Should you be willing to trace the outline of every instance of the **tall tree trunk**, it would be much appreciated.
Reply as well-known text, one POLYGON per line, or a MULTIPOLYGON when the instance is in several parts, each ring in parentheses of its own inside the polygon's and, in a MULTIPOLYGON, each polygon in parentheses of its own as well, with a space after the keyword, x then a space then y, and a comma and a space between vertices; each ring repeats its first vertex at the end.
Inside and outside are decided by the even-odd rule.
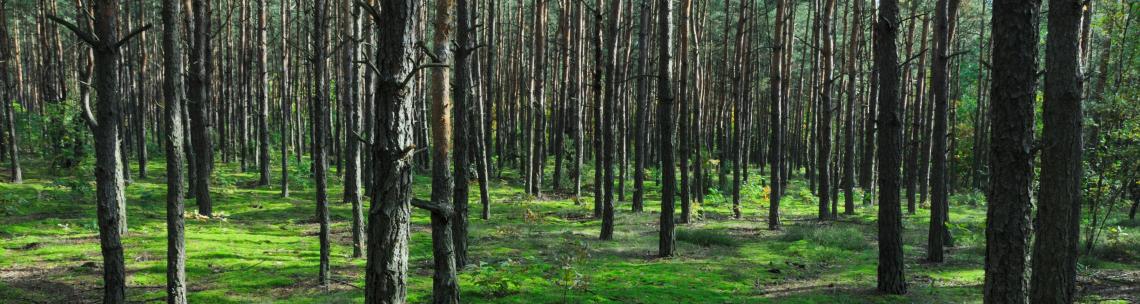
MULTIPOLYGON (((649 81, 648 77, 637 77, 636 112, 637 116, 635 124, 635 147, 634 160, 635 164, 634 173, 634 191, 632 201, 632 211, 637 212, 643 211, 645 190, 644 186, 645 176, 645 164, 648 153, 649 138, 648 125, 649 118, 647 113, 648 109, 649 81)), ((652 15, 649 11, 649 0, 642 0, 640 7, 641 15, 638 37, 638 75, 648 75, 649 69, 649 49, 648 40, 650 20, 652 15)))
POLYGON ((469 177, 468 173, 471 168, 470 162, 474 153, 472 144, 476 139, 471 136, 474 132, 470 132, 473 125, 469 122, 474 108, 471 103, 477 102, 471 93, 472 85, 471 78, 472 68, 471 51, 474 44, 471 38, 474 34, 471 18, 471 6, 467 0, 457 0, 456 7, 457 22, 456 35, 457 49, 454 53, 454 69, 455 75, 454 86, 451 92, 454 102, 452 116, 455 122, 451 126, 454 138, 453 173, 454 186, 453 201, 454 209, 452 225, 455 261, 456 268, 463 268, 467 262, 467 256, 469 177))
POLYGON ((280 147, 281 159, 281 197, 289 197, 289 153, 291 137, 289 122, 291 115, 292 100, 290 82, 290 71, 289 28, 290 12, 289 5, 283 1, 279 6, 280 10, 280 24, 281 42, 280 46, 281 64, 281 71, 279 77, 279 93, 281 101, 280 136, 282 142, 280 147))
POLYGON ((784 71, 783 56, 788 47, 784 39, 786 13, 788 9, 786 0, 776 0, 776 13, 775 28, 773 34, 773 44, 769 78, 770 110, 769 114, 770 124, 770 180, 768 226, 769 230, 778 230, 781 226, 779 211, 782 192, 782 181, 785 177, 780 167, 783 162, 783 133, 785 128, 783 88, 785 84, 783 76, 784 71))
POLYGON ((1036 88, 1039 1, 1019 0, 999 0, 993 3, 992 33, 994 41, 992 53, 993 70, 991 98, 993 124, 991 133, 992 151, 992 170, 986 220, 986 245, 984 299, 987 303, 1002 303, 1015 304, 1027 302, 1026 258, 1030 227, 1029 218, 1031 209, 1030 194, 1032 174, 1033 110, 1036 88))
POLYGON ((933 191, 932 195, 928 238, 927 259, 931 262, 942 262, 944 258, 944 241, 947 233, 948 211, 948 200, 949 190, 947 180, 947 138, 949 91, 949 69, 950 44, 953 34, 953 23, 956 18, 958 6, 958 0, 938 0, 935 9, 934 47, 931 83, 934 103, 933 132, 930 138, 931 144, 931 187, 933 191))
POLYGON ((413 154, 415 150, 413 130, 414 101, 411 89, 403 80, 413 78, 414 65, 410 58, 416 54, 414 40, 417 35, 421 6, 421 0, 382 0, 378 8, 368 7, 377 26, 374 63, 377 69, 377 78, 374 97, 376 124, 375 141, 372 145, 374 182, 370 208, 368 214, 368 242, 366 274, 365 302, 370 304, 391 303, 406 303, 409 245, 413 154), (378 10, 384 12, 383 18, 376 14, 378 10))
POLYGON ((7 140, 6 144, 7 152, 10 162, 10 181, 14 183, 22 183, 22 171, 20 166, 19 153, 19 136, 15 129, 15 117, 12 104, 14 97, 20 94, 13 94, 14 91, 21 90, 19 86, 9 83, 8 74, 9 69, 8 64, 11 61, 19 61, 18 55, 14 58, 9 51, 14 48, 9 47, 10 40, 8 34, 7 24, 6 5, 7 0, 0 0, 0 90, 2 93, 0 100, 3 103, 2 108, 5 125, 3 126, 7 140))
POLYGON ((351 9, 347 3, 342 6, 342 16, 346 19, 342 28, 349 33, 350 37, 345 43, 344 72, 347 76, 344 104, 345 134, 343 134, 345 141, 344 170, 344 202, 352 205, 352 237, 353 257, 363 257, 364 233, 363 206, 361 200, 362 175, 361 160, 361 140, 364 133, 362 129, 362 98, 360 82, 361 76, 357 66, 359 52, 357 41, 361 40, 363 28, 359 19, 360 8, 351 9))
POLYGON ((613 238, 614 220, 614 169, 613 165, 614 151, 616 133, 614 132, 615 117, 617 109, 617 95, 618 83, 616 66, 618 25, 622 17, 622 5, 625 0, 610 0, 606 27, 605 48, 606 55, 603 63, 605 70, 605 106, 603 127, 601 134, 603 141, 603 152, 599 157, 603 158, 603 168, 598 170, 604 170, 604 180, 602 185, 604 189, 602 227, 600 235, 600 240, 609 240, 613 238))
POLYGON ((846 108, 846 114, 844 132, 845 145, 843 155, 843 179, 841 187, 844 191, 844 214, 850 215, 854 214, 855 203, 854 205, 855 169, 856 125, 856 105, 859 99, 857 92, 858 74, 857 66, 861 34, 862 8, 862 0, 852 0, 853 5, 851 21, 848 25, 850 33, 847 39, 849 43, 848 54, 845 60, 847 77, 846 108))
POLYGON ((211 12, 209 1, 203 0, 191 0, 192 23, 188 30, 191 36, 189 60, 190 68, 187 84, 191 134, 190 139, 192 143, 194 160, 193 165, 195 171, 192 175, 195 179, 194 197, 198 206, 198 213, 207 216, 212 216, 212 199, 210 193, 210 179, 212 172, 213 160, 211 142, 209 135, 209 105, 211 98, 211 90, 210 86, 212 67, 212 60, 210 40, 211 34, 210 16, 211 12))
MULTIPOLYGON (((688 93, 689 61, 688 57, 689 41, 689 26, 691 11, 691 0, 682 0, 681 5, 680 20, 676 26, 676 31, 679 37, 679 61, 680 67, 678 88, 680 100, 680 109, 677 124, 681 126, 689 126, 689 120, 692 116, 690 112, 690 107, 693 103, 688 93)), ((683 127, 678 132, 680 151, 679 163, 680 171, 680 184, 681 214, 680 223, 688 223, 691 219, 691 185, 689 172, 690 144, 689 132, 683 127)), ((669 31, 673 24, 667 24, 671 27, 664 27, 660 31, 669 31)), ((662 156, 673 151, 661 150, 662 156)), ((658 120, 663 123, 667 121, 671 124, 671 120, 658 120)), ((672 39, 661 39, 666 42, 672 39)))
MULTIPOLYGON (((1082 174, 1082 106, 1081 47, 1079 38, 1082 21, 1082 2, 1070 0, 1051 0, 1049 4, 1046 50, 1045 95, 1043 113, 1044 126, 1042 137, 1040 193, 1038 197, 1038 216, 1032 260, 1033 268, 1029 295, 1031 303, 1073 303, 1076 297, 1076 270, 1080 232, 1080 221, 1082 174)), ((1134 182, 1129 190, 1140 189, 1134 182)), ((1134 206, 1130 214, 1136 213, 1134 206)))
MULTIPOLYGON (((431 211, 431 220, 434 268, 432 296, 432 302, 439 304, 458 304, 460 299, 460 293, 456 275, 455 247, 453 242, 452 227, 455 214, 451 200, 453 187, 452 172, 449 164, 452 147, 452 139, 451 116, 452 106, 449 87, 450 72, 443 68, 432 69, 431 79, 432 119, 432 187, 430 203, 418 206, 431 211)), ((446 64, 453 59, 450 46, 452 35, 451 27, 454 21, 452 16, 455 5, 451 0, 441 0, 436 2, 433 43, 434 58, 438 64, 446 64)))
POLYGON ((821 84, 818 115, 819 115, 817 142, 818 147, 817 158, 817 171, 819 182, 819 220, 834 218, 830 211, 831 197, 831 130, 832 94, 834 55, 834 38, 832 34, 831 20, 836 6, 835 0, 822 0, 824 5, 823 13, 821 17, 820 28, 820 37, 822 44, 820 64, 821 68, 820 80, 821 84))
POLYGON ((659 103, 657 109, 658 127, 661 158, 662 182, 662 198, 660 218, 659 247, 658 257, 672 257, 675 252, 674 195, 675 172, 673 160, 674 147, 672 143, 673 121, 672 113, 674 101, 671 85, 671 78, 673 65, 672 54, 672 8, 673 4, 671 0, 659 0, 658 7, 659 58, 658 65, 658 95, 659 103))
POLYGON ((319 236, 320 254, 318 284, 322 286, 328 286, 330 279, 330 231, 327 178, 328 164, 328 137, 329 115, 328 111, 329 105, 327 98, 329 93, 328 82, 326 78, 326 67, 327 51, 325 43, 327 34, 328 6, 324 0, 315 0, 312 4, 312 50, 313 54, 311 59, 314 94, 311 99, 311 117, 313 152, 313 172, 316 185, 316 217, 320 225, 319 236))
POLYGON ((184 177, 183 173, 184 153, 182 101, 185 96, 182 84, 182 54, 180 49, 182 2, 175 0, 164 0, 162 9, 163 35, 163 62, 164 66, 163 83, 165 106, 165 122, 167 127, 166 150, 167 203, 166 208, 167 230, 167 304, 185 304, 187 295, 185 267, 185 260, 184 197, 185 191, 183 187, 184 177))
POLYGON ((112 0, 99 0, 92 3, 92 10, 95 16, 92 31, 82 30, 75 25, 54 16, 48 16, 55 21, 64 24, 93 49, 96 75, 95 88, 99 98, 94 117, 87 105, 83 105, 83 117, 95 135, 96 159, 95 173, 96 177, 97 212, 101 252, 103 257, 104 303, 124 303, 126 274, 121 235, 125 233, 126 225, 124 182, 121 159, 120 133, 121 113, 118 75, 119 47, 135 35, 147 29, 149 25, 133 31, 120 40, 118 33, 118 23, 119 7, 117 2, 112 0))
POLYGON ((874 46, 875 56, 875 68, 879 73, 879 83, 880 89, 878 97, 880 111, 877 119, 880 132, 878 139, 879 202, 878 219, 879 251, 877 277, 877 285, 880 292, 892 294, 905 294, 907 290, 902 241, 902 229, 899 190, 900 147, 902 136, 902 126, 898 92, 899 84, 897 45, 897 33, 899 22, 897 0, 881 0, 879 4, 879 15, 875 26, 876 34, 874 46))
POLYGON ((268 99, 269 83, 268 77, 267 34, 268 30, 267 15, 267 0, 257 0, 258 9, 256 36, 256 89, 256 97, 258 104, 258 140, 259 144, 258 153, 259 177, 258 185, 267 186, 270 182, 270 154, 269 143, 270 139, 269 130, 269 103, 268 99))

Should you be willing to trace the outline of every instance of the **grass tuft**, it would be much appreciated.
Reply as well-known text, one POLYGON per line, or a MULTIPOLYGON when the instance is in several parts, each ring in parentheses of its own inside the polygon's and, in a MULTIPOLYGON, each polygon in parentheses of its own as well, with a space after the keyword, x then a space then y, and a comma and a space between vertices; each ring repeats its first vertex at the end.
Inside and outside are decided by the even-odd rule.
POLYGON ((679 229, 676 233, 677 240, 706 247, 717 246, 733 247, 740 245, 737 241, 723 231, 700 229, 679 229))
POLYGON ((859 251, 868 249, 871 247, 869 242, 858 229, 852 227, 818 226, 792 225, 780 239, 787 242, 793 242, 803 240, 822 246, 831 247, 854 251, 859 251))

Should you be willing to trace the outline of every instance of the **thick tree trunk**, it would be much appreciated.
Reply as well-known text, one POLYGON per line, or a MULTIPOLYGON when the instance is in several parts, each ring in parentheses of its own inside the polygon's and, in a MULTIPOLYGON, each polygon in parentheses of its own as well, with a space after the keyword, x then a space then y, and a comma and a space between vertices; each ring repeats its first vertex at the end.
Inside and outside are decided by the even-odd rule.
MULTIPOLYGON (((1076 284, 1078 249, 1080 236, 1082 169, 1082 102, 1081 51, 1079 38, 1082 21, 1082 2, 1070 0, 1051 0, 1049 4, 1046 50, 1045 95, 1043 112, 1044 128, 1042 134, 1040 192, 1038 196, 1038 216, 1032 260, 1032 275, 1029 295, 1031 303, 1073 303, 1076 297, 1076 284)), ((1129 190, 1140 190, 1140 186, 1133 182, 1129 190)), ((1135 205, 1129 215, 1135 214, 1135 205)), ((1134 191, 1133 200, 1139 199, 1134 191)))
POLYGON ((167 204, 166 208, 167 230, 167 304, 185 304, 187 295, 185 265, 184 197, 185 191, 183 187, 184 177, 183 170, 184 162, 182 101, 185 96, 182 85, 183 60, 180 47, 182 2, 175 0, 164 0, 162 10, 163 36, 163 62, 164 66, 163 83, 165 106, 165 120, 167 136, 165 141, 166 151, 167 204))
POLYGON ((899 84, 897 47, 896 43, 899 21, 897 0, 881 0, 879 4, 879 15, 875 25, 876 39, 874 44, 876 68, 879 72, 879 81, 880 89, 878 97, 880 111, 877 119, 881 133, 878 139, 879 154, 878 161, 880 200, 878 215, 879 255, 878 260, 877 285, 880 292, 892 294, 905 294, 907 290, 902 243, 902 232, 899 190, 900 147, 902 136, 902 114, 899 108, 898 93, 899 84))
POLYGON ((986 245, 984 299, 987 303, 1000 303, 1015 304, 1027 302, 1026 251, 1029 243, 1031 202, 1030 193, 1032 174, 1033 110, 1036 88, 1039 1, 1021 0, 998 0, 993 3, 992 33, 994 43, 992 53, 993 71, 991 95, 993 124, 991 132, 992 170, 986 220, 986 245))
POLYGON ((413 155, 415 148, 413 134, 413 96, 410 87, 402 81, 413 76, 413 63, 410 59, 416 52, 414 40, 417 35, 420 9, 422 4, 420 0, 384 0, 375 10, 384 11, 384 17, 373 16, 377 26, 374 63, 377 69, 377 78, 374 98, 376 122, 375 141, 372 145, 374 184, 368 216, 368 243, 366 273, 365 302, 372 304, 406 303, 409 245, 413 155))

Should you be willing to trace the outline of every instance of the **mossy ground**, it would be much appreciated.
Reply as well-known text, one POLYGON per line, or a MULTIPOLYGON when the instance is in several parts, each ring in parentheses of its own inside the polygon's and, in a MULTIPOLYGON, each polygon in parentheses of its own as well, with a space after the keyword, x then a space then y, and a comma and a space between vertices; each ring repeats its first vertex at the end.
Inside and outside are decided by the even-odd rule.
MULTIPOLYGON (((625 200, 618 203, 614 241, 597 241, 601 221, 592 218, 592 197, 577 202, 564 191, 547 190, 543 200, 525 196, 512 171, 491 182, 491 220, 478 219, 478 187, 471 187, 470 264, 459 276, 464 303, 947 303, 980 302, 983 281, 984 207, 969 205, 967 196, 954 196, 951 209, 951 230, 957 239, 943 264, 924 263, 928 216, 926 208, 904 217, 906 269, 911 292, 903 297, 875 293, 876 251, 875 206, 863 206, 860 194, 855 215, 841 215, 838 221, 816 222, 816 201, 801 179, 792 181, 782 205, 784 230, 768 231, 765 178, 754 168, 742 196, 743 219, 732 219, 730 197, 713 191, 698 209, 696 222, 679 226, 677 258, 657 259, 658 184, 651 178, 647 183, 647 204, 643 213, 629 212, 633 182, 626 183, 625 200)), ((218 164, 213 184, 216 218, 187 217, 187 272, 191 303, 361 303, 365 259, 351 257, 351 206, 341 203, 339 179, 332 179, 333 284, 326 289, 316 286, 318 251, 312 182, 302 177, 302 165, 293 168, 290 198, 281 198, 275 175, 273 187, 252 187, 256 173, 243 173, 233 164, 218 164)), ((48 172, 33 162, 25 184, 0 184, 0 303, 96 302, 101 294, 101 264, 89 167, 73 173, 48 172)), ((151 162, 149 179, 136 178, 127 188, 129 232, 124 238, 128 275, 128 298, 133 302, 162 302, 165 283, 165 192, 162 163, 151 162)), ((1137 259, 1138 227, 1114 217, 1123 230, 1106 252, 1115 254, 1113 258, 1084 258, 1080 267, 1082 302, 1112 301, 1139 301, 1140 263, 1137 259)), ((409 278, 409 302, 426 303, 431 297, 431 244, 426 211, 413 211, 409 278)), ((415 179, 415 196, 427 199, 430 192, 430 178, 419 174, 415 179)), ((592 195, 591 171, 584 174, 583 195, 592 195)), ((194 200, 187 201, 187 210, 196 210, 194 200)), ((548 169, 545 187, 551 185, 548 169)))

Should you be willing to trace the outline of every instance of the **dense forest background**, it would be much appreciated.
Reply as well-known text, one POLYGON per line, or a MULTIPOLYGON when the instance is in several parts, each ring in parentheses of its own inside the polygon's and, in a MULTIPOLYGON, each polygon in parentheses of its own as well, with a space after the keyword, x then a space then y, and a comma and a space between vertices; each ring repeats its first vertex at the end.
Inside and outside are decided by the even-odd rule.
POLYGON ((1140 301, 1140 58, 1140 6, 1137 1, 1021 0, 575 0, 0 0, 0 298, 19 303, 123 302, 524 302, 930 302, 1051 303, 1140 301))

